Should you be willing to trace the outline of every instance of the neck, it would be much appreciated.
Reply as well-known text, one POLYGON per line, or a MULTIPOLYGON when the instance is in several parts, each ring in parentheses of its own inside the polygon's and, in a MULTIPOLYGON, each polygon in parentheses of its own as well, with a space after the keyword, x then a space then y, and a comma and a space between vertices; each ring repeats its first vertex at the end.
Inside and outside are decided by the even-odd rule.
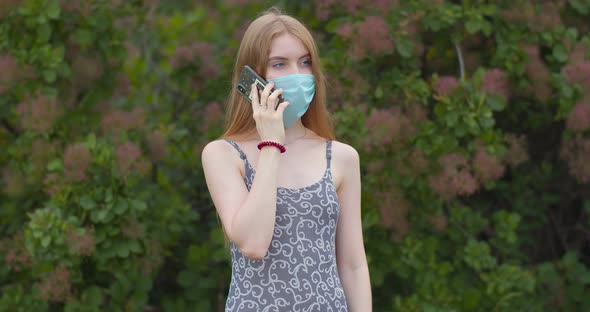
POLYGON ((306 136, 307 134, 307 129, 305 128, 300 120, 297 120, 292 126, 286 129, 285 130, 285 140, 286 144, 290 144, 306 136))

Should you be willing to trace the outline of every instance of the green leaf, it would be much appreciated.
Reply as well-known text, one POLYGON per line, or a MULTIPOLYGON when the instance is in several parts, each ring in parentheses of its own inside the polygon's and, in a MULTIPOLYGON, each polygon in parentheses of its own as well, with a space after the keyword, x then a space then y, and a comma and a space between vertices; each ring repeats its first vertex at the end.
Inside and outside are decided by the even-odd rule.
POLYGON ((141 247, 138 241, 136 240, 132 240, 128 242, 128 246, 129 250, 130 250, 135 253, 140 253, 141 251, 141 247))
POLYGON ((379 99, 383 98, 383 90, 381 86, 382 85, 378 85, 375 91, 375 98, 379 99))
POLYGON ((396 42, 395 46, 397 51, 402 57, 406 58, 410 58, 413 54, 413 44, 408 38, 404 37, 400 37, 396 42))
POLYGON ((56 82, 55 81, 57 77, 56 74, 57 73, 53 70, 47 70, 43 71, 43 77, 45 81, 45 82, 50 83, 56 82))
POLYGON ((105 202, 107 203, 111 203, 113 200, 113 193, 111 188, 107 188, 105 192, 105 202))
POLYGON ((481 300, 481 292, 475 289, 471 288, 472 289, 467 289, 463 296, 463 305, 466 310, 472 310, 479 306, 479 304, 481 300))
POLYGON ((147 209, 147 204, 143 201, 135 199, 131 199, 130 202, 132 208, 138 211, 143 211, 147 209))
POLYGON ((58 0, 50 0, 48 6, 46 10, 46 14, 49 19, 53 19, 54 20, 59 18, 60 16, 60 5, 58 0))
POLYGON ((186 271, 182 271, 178 274, 177 279, 178 284, 185 288, 186 288, 192 285, 198 281, 198 279, 192 271, 184 270, 186 271))
POLYGON ((492 110, 497 111, 501 111, 505 108, 506 102, 503 96, 496 94, 488 94, 486 97, 486 103, 492 110))
POLYGON ((57 171, 62 169, 63 167, 63 163, 61 159, 53 159, 47 163, 47 170, 50 171, 57 171))
POLYGON ((37 36, 36 38, 37 42, 41 42, 44 43, 48 42, 50 38, 52 33, 52 29, 51 27, 41 26, 37 28, 37 36))
POLYGON ((478 31, 482 29, 482 25, 480 20, 476 19, 471 19, 467 21, 466 20, 465 27, 468 33, 473 34, 477 33, 478 31))
POLYGON ((45 236, 41 241, 41 243, 42 247, 47 248, 51 242, 51 236, 45 236))
POLYGON ((97 214, 97 220, 103 222, 107 219, 108 213, 108 211, 103 209, 104 210, 99 210, 97 214))
POLYGON ((103 290, 100 288, 96 286, 91 286, 91 287, 85 290, 82 296, 82 301, 91 306, 98 306, 102 303, 103 297, 103 290))
POLYGON ((80 206, 86 210, 90 210, 95 208, 96 207, 96 203, 91 197, 87 195, 83 195, 80 199, 80 206))
POLYGON ((81 28, 76 31, 75 36, 76 39, 81 46, 86 47, 90 45, 91 45, 95 38, 92 32, 91 33, 88 29, 82 28, 81 28))
POLYGON ((126 200, 120 199, 121 200, 117 200, 115 205, 114 207, 114 211, 117 215, 121 215, 126 212, 128 208, 128 204, 126 200))
POLYGON ((116 245, 116 252, 119 257, 125 258, 129 256, 129 248, 127 248, 127 245, 121 242, 116 245))
POLYGON ((94 132, 92 132, 87 136, 86 141, 86 147, 90 149, 90 150, 94 150, 96 147, 96 136, 94 132))
POLYGON ((557 44, 559 45, 554 46, 553 51, 552 50, 553 55, 557 61, 562 62, 562 63, 567 61, 568 57, 567 52, 565 48, 562 44, 557 44))
POLYGON ((569 0, 569 4, 579 13, 583 15, 589 14, 588 13, 590 9, 590 4, 588 1, 580 0, 569 0))

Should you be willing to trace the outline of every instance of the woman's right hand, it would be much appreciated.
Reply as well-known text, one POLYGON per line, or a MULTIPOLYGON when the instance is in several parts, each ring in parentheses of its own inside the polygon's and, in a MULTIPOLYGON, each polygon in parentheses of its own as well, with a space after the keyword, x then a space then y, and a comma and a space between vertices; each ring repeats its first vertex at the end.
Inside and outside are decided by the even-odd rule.
POLYGON ((270 92, 274 85, 274 82, 270 81, 265 87, 259 96, 258 89, 255 85, 251 85, 252 103, 253 117, 256 123, 256 127, 261 140, 262 141, 271 141, 283 144, 285 143, 285 132, 283 118, 283 113, 285 109, 289 104, 288 102, 283 102, 279 104, 276 110, 274 109, 280 95, 282 94, 283 90, 281 89, 276 90, 271 93, 270 92))

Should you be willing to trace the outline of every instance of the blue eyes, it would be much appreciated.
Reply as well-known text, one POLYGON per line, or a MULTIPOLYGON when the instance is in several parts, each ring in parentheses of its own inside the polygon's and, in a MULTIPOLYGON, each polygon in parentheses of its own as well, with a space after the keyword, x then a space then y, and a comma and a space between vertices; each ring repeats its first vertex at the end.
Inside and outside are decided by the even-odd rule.
MULTIPOLYGON (((272 67, 277 68, 283 67, 287 65, 286 64, 282 62, 280 62, 273 64, 272 67)), ((310 66, 312 64, 311 60, 306 60, 301 63, 306 66, 310 66)))

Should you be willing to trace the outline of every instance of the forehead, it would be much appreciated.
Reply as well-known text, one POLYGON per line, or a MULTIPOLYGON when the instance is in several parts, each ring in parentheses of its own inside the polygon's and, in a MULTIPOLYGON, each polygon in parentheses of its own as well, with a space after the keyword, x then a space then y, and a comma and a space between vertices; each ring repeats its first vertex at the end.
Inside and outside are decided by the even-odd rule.
POLYGON ((307 48, 299 38, 289 33, 283 33, 272 40, 270 49, 269 58, 272 57, 279 56, 289 58, 298 58, 305 55, 309 53, 307 48))

